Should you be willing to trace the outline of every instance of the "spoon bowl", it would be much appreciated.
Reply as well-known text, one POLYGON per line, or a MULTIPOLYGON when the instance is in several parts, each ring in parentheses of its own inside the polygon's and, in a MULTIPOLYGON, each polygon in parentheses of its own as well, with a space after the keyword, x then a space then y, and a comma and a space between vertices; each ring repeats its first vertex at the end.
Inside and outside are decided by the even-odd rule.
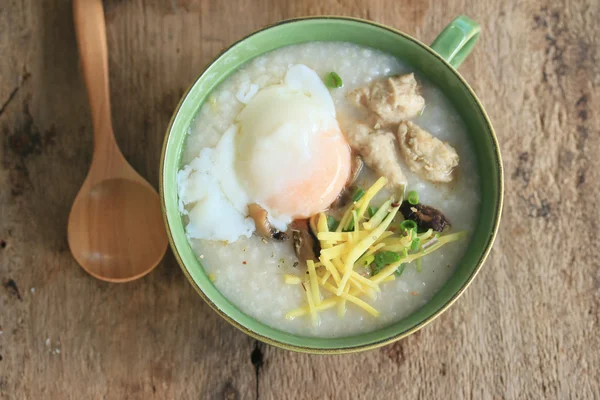
POLYGON ((156 190, 129 165, 119 149, 115 140, 111 121, 108 74, 108 60, 104 14, 101 0, 74 0, 73 7, 76 33, 83 73, 88 92, 94 131, 94 153, 89 173, 72 206, 68 224, 68 240, 70 249, 75 259, 88 273, 99 279, 112 282, 124 282, 138 278, 148 273, 160 262, 167 248, 167 238, 163 222, 159 196, 156 190))
POLYGON ((157 193, 152 187, 126 179, 116 178, 102 181, 79 193, 73 205, 69 221, 68 240, 74 257, 85 270, 96 278, 113 282, 122 282, 138 278, 150 272, 158 263, 164 255, 166 238, 160 213, 147 211, 160 209, 160 201, 157 193))

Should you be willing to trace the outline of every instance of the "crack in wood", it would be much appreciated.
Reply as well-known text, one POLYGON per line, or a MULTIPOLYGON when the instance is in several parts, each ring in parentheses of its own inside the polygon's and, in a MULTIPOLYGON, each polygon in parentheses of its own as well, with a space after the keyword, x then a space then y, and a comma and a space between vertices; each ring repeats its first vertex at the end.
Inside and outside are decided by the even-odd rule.
POLYGON ((30 74, 26 72, 21 78, 19 83, 11 92, 8 97, 6 101, 2 103, 2 106, 0 106, 0 116, 3 116, 2 115, 6 109, 13 100, 18 92, 21 88, 24 85, 31 75, 30 74))
POLYGON ((259 385, 260 372, 264 364, 264 356, 258 341, 254 341, 254 348, 251 354, 251 362, 255 368, 256 382, 256 399, 258 400, 260 398, 259 385))

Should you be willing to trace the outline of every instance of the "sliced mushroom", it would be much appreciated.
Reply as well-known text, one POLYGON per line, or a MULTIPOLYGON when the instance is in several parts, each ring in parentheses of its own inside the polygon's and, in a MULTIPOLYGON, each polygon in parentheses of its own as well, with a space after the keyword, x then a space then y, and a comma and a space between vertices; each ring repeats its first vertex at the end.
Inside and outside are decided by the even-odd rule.
POLYGON ((317 260, 320 253, 320 247, 319 242, 311 232, 309 225, 309 220, 295 220, 291 226, 292 236, 295 252, 300 262, 304 263, 308 260, 317 260))
POLYGON ((352 186, 346 186, 340 193, 336 199, 331 205, 331 209, 338 209, 342 208, 346 206, 351 202, 352 196, 356 189, 356 187, 352 186))
POLYGON ((362 159, 360 155, 354 155, 352 159, 351 170, 350 176, 347 182, 346 187, 348 187, 354 184, 357 180, 363 168, 364 164, 362 159))
POLYGON ((321 214, 315 214, 309 218, 309 226, 313 235, 316 237, 316 236, 318 233, 318 222, 320 215, 321 214))
POLYGON ((437 210, 436 208, 419 203, 415 205, 411 204, 407 201, 404 201, 400 207, 400 211, 406 219, 412 220, 416 222, 418 227, 425 230, 432 229, 438 232, 442 232, 446 226, 450 226, 450 223, 441 211, 437 210))
POLYGON ((256 228, 256 232, 261 236, 267 238, 271 238, 280 241, 287 240, 288 238, 287 234, 274 228, 271 224, 268 219, 268 213, 266 210, 256 203, 248 205, 248 211, 249 215, 255 222, 256 228))
POLYGON ((284 241, 288 239, 289 238, 287 234, 285 232, 274 229, 274 230, 271 237, 276 240, 279 241, 284 241))

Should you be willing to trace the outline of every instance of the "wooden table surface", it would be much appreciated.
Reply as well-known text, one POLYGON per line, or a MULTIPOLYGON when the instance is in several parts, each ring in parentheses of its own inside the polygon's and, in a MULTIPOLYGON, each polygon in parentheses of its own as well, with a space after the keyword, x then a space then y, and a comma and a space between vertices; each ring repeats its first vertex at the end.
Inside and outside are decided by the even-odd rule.
POLYGON ((75 44, 70 1, 66 0, 1 0, 0 13, 0 399, 158 399, 411 398, 434 399, 441 398, 600 398, 600 263, 599 259, 600 105, 600 4, 598 0, 487 1, 473 0, 431 1, 337 1, 315 0, 277 1, 110 0, 105 2, 114 124, 118 143, 131 164, 156 186, 159 158, 165 128, 178 99, 206 63, 231 42, 268 23, 295 16, 327 14, 352 15, 392 25, 428 43, 455 15, 466 13, 482 25, 481 40, 460 70, 481 98, 495 126, 504 158, 506 185, 504 217, 496 244, 484 268, 464 296, 436 321, 409 338, 375 351, 344 356, 315 356, 291 353, 256 342, 226 323, 201 300, 184 277, 170 252, 151 275, 130 284, 107 284, 91 278, 72 260, 65 237, 68 211, 89 166, 92 149, 91 122, 75 44))

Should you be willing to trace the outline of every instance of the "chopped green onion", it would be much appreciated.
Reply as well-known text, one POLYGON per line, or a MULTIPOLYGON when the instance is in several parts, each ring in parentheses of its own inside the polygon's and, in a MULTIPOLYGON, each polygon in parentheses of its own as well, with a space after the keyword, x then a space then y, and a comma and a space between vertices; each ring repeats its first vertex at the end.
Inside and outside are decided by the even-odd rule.
POLYGON ((417 205, 419 202, 419 197, 417 192, 415 191, 409 191, 407 197, 408 202, 412 205, 417 205))
POLYGON ((418 116, 422 116, 425 108, 425 106, 419 111, 418 116))
POLYGON ((373 263, 375 256, 371 254, 372 255, 367 255, 366 252, 356 261, 355 265, 367 268, 371 263, 373 263))
POLYGON ((352 197, 352 201, 355 202, 359 201, 363 196, 364 196, 365 192, 361 187, 357 188, 352 197))
POLYGON ((406 258, 408 256, 408 252, 407 248, 405 248, 402 250, 402 254, 399 256, 402 258, 406 258))
POLYGON ((393 263, 398 261, 402 258, 398 253, 390 251, 384 251, 379 253, 375 254, 374 263, 371 267, 372 275, 375 275, 381 271, 385 266, 393 263))
POLYGON ((325 83, 329 88, 339 88, 343 87, 343 83, 341 77, 335 72, 331 72, 326 76, 325 83))
POLYGON ((349 232, 354 231, 355 227, 356 211, 354 210, 352 211, 353 215, 353 218, 350 219, 347 224, 344 230, 343 228, 344 233, 345 232, 349 232))
POLYGON ((395 272, 395 275, 399 277, 400 276, 401 276, 405 269, 406 265, 407 264, 401 264, 397 269, 395 272))
POLYGON ((369 255, 365 257, 363 258, 365 259, 359 259, 359 260, 362 265, 362 266, 366 267, 368 266, 374 261, 375 257, 374 255, 369 255))
POLYGON ((336 219, 331 216, 327 216, 327 222, 328 228, 330 232, 334 232, 336 229, 339 223, 336 219))
POLYGON ((401 257, 398 253, 390 251, 382 251, 384 252, 377 253, 375 256, 375 262, 379 261, 386 265, 395 262, 399 261, 401 257))
POLYGON ((400 224, 400 228, 406 231, 416 230, 417 229, 417 225, 415 221, 407 219, 400 224))
POLYGON ((376 213, 378 209, 379 208, 377 208, 373 206, 369 206, 367 210, 368 212, 369 218, 373 217, 376 213))
POLYGON ((418 250, 421 240, 417 237, 418 238, 414 238, 411 244, 411 251, 414 251, 418 250))
POLYGON ((419 274, 422 270, 422 259, 420 258, 419 257, 416 261, 416 269, 418 273, 419 271, 419 274))
POLYGON ((349 220, 346 226, 343 230, 343 232, 350 232, 354 230, 354 220, 353 218, 349 220))

